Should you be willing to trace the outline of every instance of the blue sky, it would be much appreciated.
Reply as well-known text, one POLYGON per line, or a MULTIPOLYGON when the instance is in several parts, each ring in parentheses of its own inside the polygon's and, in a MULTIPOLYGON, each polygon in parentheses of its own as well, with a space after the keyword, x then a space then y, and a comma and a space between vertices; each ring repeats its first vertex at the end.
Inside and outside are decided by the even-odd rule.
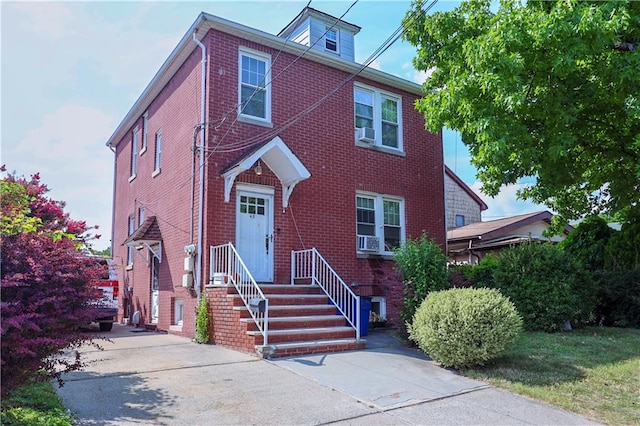
MULTIPOLYGON (((104 248, 110 245, 113 167, 113 154, 105 145, 108 138, 201 11, 209 13, 273 34, 279 33, 306 5, 308 1, 279 1, 139 2, 1 2, 1 19, 1 161, 9 170, 27 176, 39 171, 43 182, 50 186, 50 198, 66 201, 68 211, 74 219, 86 220, 89 225, 98 225, 102 238, 94 243, 96 248, 104 248)), ((356 61, 363 62, 396 30, 410 5, 409 1, 359 0, 343 19, 363 28, 356 38, 356 61)), ((445 132, 445 162, 490 205, 483 215, 484 220, 540 210, 545 208, 515 199, 516 186, 505 188, 495 200, 480 194, 474 168, 470 165, 468 152, 455 132, 445 132)), ((416 50, 410 44, 398 41, 371 65, 375 68, 420 83, 424 80, 424 73, 416 72, 410 64, 416 50)), ((312 0, 310 6, 337 17, 342 15, 353 2, 312 0)), ((441 0, 431 11, 453 9, 459 2, 441 0)))

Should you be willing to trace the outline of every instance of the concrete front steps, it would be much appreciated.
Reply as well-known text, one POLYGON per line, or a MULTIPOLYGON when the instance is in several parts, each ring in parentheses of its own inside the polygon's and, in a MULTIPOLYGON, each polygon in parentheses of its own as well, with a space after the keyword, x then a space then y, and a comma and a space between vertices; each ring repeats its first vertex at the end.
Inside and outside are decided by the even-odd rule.
POLYGON ((335 307, 329 303, 329 299, 318 286, 306 285, 295 285, 261 284, 261 289, 269 301, 269 325, 268 344, 264 346, 261 334, 241 301, 234 309, 243 311, 241 321, 248 335, 256 338, 256 350, 263 358, 272 358, 363 349, 366 341, 356 339, 356 332, 351 326, 347 325, 346 319, 341 315, 337 314, 335 307))

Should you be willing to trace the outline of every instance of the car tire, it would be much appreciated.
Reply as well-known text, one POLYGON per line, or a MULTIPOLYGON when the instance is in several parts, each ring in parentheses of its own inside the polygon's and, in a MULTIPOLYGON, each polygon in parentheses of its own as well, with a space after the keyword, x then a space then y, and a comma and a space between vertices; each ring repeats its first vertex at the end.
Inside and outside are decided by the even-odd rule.
POLYGON ((99 325, 100 331, 106 332, 112 330, 113 324, 112 322, 100 322, 99 325))

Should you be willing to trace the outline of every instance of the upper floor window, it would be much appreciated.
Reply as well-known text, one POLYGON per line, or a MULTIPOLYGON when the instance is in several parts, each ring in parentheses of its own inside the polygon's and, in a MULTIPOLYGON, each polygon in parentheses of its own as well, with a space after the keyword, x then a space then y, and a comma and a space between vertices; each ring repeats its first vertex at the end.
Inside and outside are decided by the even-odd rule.
POLYGON ((131 158, 130 171, 130 180, 136 176, 137 172, 138 148, 139 140, 138 142, 138 137, 139 130, 137 126, 133 129, 132 136, 131 158))
POLYGON ((357 250, 363 252, 370 252, 380 254, 390 254, 394 248, 399 247, 404 238, 404 204, 402 199, 374 194, 361 194, 356 196, 356 219, 357 241, 357 250))
POLYGON ((240 50, 239 69, 239 115, 263 121, 271 122, 270 113, 270 57, 266 55, 240 50))
POLYGON ((142 155, 147 150, 148 130, 148 112, 145 112, 142 118, 142 145, 140 151, 140 155, 142 155))
POLYGON ((338 52, 338 30, 332 28, 326 27, 325 32, 325 49, 334 52, 338 52))
MULTIPOLYGON (((133 234, 135 230, 135 215, 133 214, 128 217, 128 234, 129 236, 133 234)), ((134 249, 130 244, 128 247, 127 245, 127 265, 129 266, 133 265, 134 249)))
POLYGON ((154 174, 156 174, 160 172, 161 168, 161 164, 162 142, 162 130, 158 130, 156 133, 155 138, 155 157, 154 174))
POLYGON ((457 215, 459 214, 455 215, 455 225, 456 227, 460 227, 465 225, 465 216, 463 215, 457 215))
POLYGON ((401 99, 394 95, 382 92, 378 90, 361 86, 356 86, 354 90, 354 103, 356 136, 356 140, 363 143, 373 145, 389 148, 395 150, 402 150, 401 107, 401 99))

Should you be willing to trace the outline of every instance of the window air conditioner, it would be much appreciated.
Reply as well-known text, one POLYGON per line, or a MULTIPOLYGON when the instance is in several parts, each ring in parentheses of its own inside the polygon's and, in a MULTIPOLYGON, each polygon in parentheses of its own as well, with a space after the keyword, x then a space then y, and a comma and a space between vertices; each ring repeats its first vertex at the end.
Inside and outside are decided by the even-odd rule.
POLYGON ((380 247, 379 242, 379 237, 374 236, 357 235, 357 243, 358 251, 365 251, 378 252, 380 247))
POLYGON ((371 143, 375 142, 375 130, 372 128, 365 127, 363 128, 357 128, 357 140, 360 141, 364 142, 371 143))

